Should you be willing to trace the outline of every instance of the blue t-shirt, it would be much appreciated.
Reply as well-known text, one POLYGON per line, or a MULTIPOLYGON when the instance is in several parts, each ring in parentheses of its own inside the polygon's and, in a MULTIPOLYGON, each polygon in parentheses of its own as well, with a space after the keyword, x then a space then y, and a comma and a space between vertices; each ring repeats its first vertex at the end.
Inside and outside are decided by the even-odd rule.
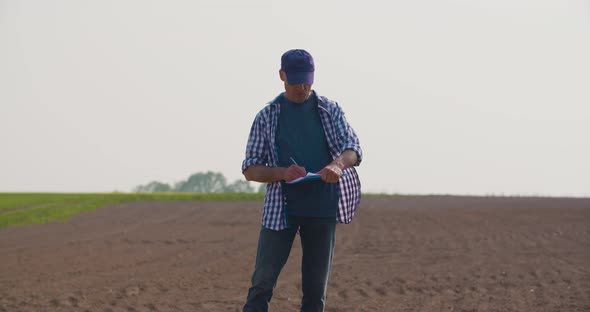
MULTIPOLYGON (((329 164, 332 160, 322 123, 318 112, 317 99, 313 93, 304 103, 296 103, 289 101, 283 94, 281 102, 276 142, 278 150, 279 163, 280 167, 288 167, 293 164, 292 158, 301 166, 305 167, 307 172, 317 172, 329 164)), ((338 183, 326 183, 320 180, 313 180, 292 184, 283 184, 283 190, 286 197, 287 214, 295 216, 335 218, 338 205, 338 183)))

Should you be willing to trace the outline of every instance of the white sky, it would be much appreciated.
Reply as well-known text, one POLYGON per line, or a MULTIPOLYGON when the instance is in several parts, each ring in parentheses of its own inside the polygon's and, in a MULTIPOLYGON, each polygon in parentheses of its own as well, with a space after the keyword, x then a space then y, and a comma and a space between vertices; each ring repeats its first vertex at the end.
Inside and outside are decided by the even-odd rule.
POLYGON ((590 1, 543 0, 293 1, 152 1, 0 1, 0 191, 48 191, 75 192, 130 191, 134 186, 154 180, 173 183, 200 171, 220 171, 231 181, 242 177, 240 167, 251 121, 264 104, 283 90, 278 75, 281 54, 291 48, 306 48, 316 60, 316 91, 338 101, 360 137, 366 158, 359 169, 365 192, 590 196, 590 1))

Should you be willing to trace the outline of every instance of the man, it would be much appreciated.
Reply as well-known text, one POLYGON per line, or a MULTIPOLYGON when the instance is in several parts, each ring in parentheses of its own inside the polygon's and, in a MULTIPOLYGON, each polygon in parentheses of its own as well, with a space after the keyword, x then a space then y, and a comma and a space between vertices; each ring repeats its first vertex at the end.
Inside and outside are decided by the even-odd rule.
POLYGON ((251 285, 243 312, 267 311, 279 274, 287 260, 296 234, 300 234, 303 255, 302 264, 302 312, 323 312, 334 247, 336 223, 350 223, 360 201, 360 181, 353 166, 359 166, 363 155, 357 136, 346 120, 343 112, 337 103, 319 95, 311 89, 314 79, 315 68, 313 58, 307 51, 298 49, 285 52, 281 59, 280 79, 284 82, 285 92, 280 94, 257 114, 251 129, 242 168, 246 180, 267 183, 267 187, 262 216, 262 222, 254 271, 251 285), (286 182, 305 176, 309 172, 321 174, 321 179, 309 180, 291 184, 286 182))

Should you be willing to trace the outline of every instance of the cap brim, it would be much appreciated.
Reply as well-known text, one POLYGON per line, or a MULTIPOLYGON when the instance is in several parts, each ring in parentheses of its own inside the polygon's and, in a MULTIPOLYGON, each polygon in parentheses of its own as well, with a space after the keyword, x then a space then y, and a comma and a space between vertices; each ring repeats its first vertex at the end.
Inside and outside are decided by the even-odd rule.
POLYGON ((287 81, 289 85, 302 84, 313 84, 314 80, 314 72, 294 72, 290 73, 287 73, 287 81))

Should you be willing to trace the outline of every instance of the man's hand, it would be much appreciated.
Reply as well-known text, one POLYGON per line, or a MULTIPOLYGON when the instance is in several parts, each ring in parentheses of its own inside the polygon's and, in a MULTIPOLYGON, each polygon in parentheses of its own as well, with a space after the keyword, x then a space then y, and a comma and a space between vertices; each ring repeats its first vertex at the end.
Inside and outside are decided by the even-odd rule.
POLYGON ((295 165, 293 164, 284 170, 283 177, 283 181, 284 179, 287 183, 295 179, 305 176, 307 173, 305 168, 300 166, 295 165))
POLYGON ((329 183, 337 183, 339 179, 343 173, 344 167, 344 163, 338 159, 336 159, 321 170, 317 173, 321 175, 321 178, 324 182, 329 183))
POLYGON ((344 170, 353 166, 357 163, 358 156, 356 152, 351 149, 346 150, 329 164, 317 173, 321 175, 322 180, 327 183, 337 183, 339 179, 342 175, 344 170))

